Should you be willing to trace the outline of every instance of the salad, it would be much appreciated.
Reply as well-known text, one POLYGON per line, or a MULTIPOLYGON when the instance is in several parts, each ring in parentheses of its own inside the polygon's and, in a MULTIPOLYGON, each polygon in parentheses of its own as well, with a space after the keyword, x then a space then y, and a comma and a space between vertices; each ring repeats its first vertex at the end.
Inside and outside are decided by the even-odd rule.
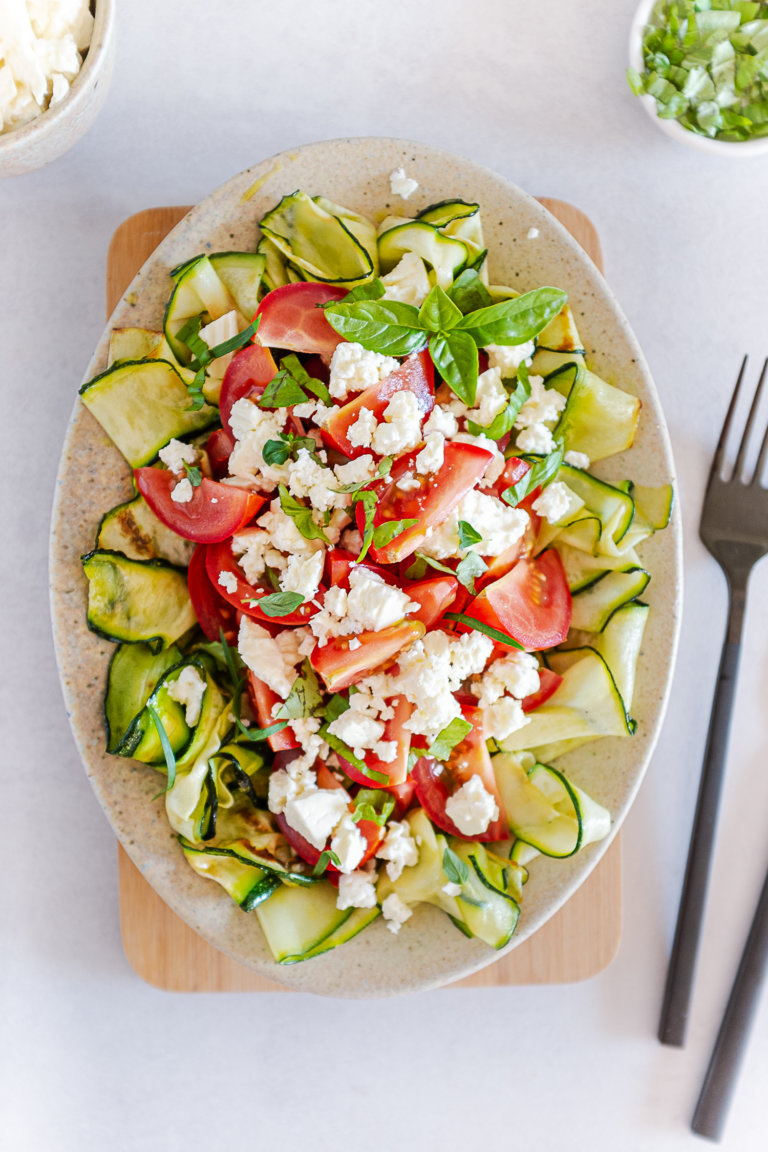
POLYGON ((262 217, 256 251, 198 254, 172 271, 167 308, 156 329, 120 328, 111 333, 109 368, 82 386, 81 397, 133 469, 135 496, 105 513, 85 565, 89 628, 115 643, 105 695, 107 751, 157 768, 168 821, 190 866, 258 918, 276 962, 308 959, 347 941, 379 917, 397 934, 421 902, 439 906, 462 932, 500 949, 515 932, 528 867, 538 854, 566 858, 609 833, 610 814, 553 761, 599 736, 632 736, 632 691, 648 608, 638 599, 649 581, 635 548, 670 519, 672 489, 601 481, 591 465, 632 445, 640 401, 591 372, 564 292, 547 285, 522 294, 490 280, 479 205, 454 198, 378 224, 325 198, 297 191, 262 217))

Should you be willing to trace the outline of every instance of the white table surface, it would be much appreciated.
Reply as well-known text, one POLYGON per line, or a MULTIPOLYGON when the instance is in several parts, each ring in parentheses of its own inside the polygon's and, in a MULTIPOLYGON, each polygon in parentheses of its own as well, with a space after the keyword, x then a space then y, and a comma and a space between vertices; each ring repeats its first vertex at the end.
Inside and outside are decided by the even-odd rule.
MULTIPOLYGON (((2 899, 5 941, 2 959, 0 1148, 36 1152, 97 1148, 169 1152, 218 1144, 350 1149, 507 1147, 675 1152, 697 1146, 688 1123, 768 860, 765 684, 768 677, 768 564, 754 576, 706 929, 687 1048, 664 1049, 655 1036, 726 609, 725 582, 697 539, 697 519, 708 465, 741 355, 750 352, 755 370, 768 351, 768 159, 722 160, 676 145, 656 130, 628 91, 623 70, 633 0, 551 0, 546 6, 514 0, 422 0, 419 4, 334 0, 272 4, 132 0, 120 7, 115 81, 107 104, 91 133, 63 159, 38 173, 0 183, 0 376, 6 408, 3 594, 5 652, 2 667, 2 899), (581 986, 435 991, 390 1002, 336 1002, 303 996, 171 995, 143 986, 124 959, 118 927, 114 838, 79 765, 60 694, 49 626, 47 552, 50 506, 60 447, 75 392, 102 327, 106 244, 122 218, 147 206, 194 202, 249 163, 294 145, 324 138, 372 134, 409 137, 449 148, 495 169, 534 194, 568 199, 589 213, 601 233, 608 277, 640 339, 662 395, 676 456, 685 526, 686 600, 679 659, 666 721, 654 760, 624 833, 625 927, 619 956, 606 972, 581 986)), ((722 1147, 749 1152, 767 1147, 768 1003, 762 1004, 722 1147)))

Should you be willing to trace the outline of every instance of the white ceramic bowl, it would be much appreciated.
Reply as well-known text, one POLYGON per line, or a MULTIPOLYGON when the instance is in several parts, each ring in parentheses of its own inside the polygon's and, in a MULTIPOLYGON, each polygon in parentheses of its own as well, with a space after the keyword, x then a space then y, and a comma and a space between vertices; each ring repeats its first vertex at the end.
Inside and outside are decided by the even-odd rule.
MULTIPOLYGON (((55 641, 68 714, 89 778, 118 836, 139 869, 171 908, 210 942, 241 963, 296 990, 346 997, 382 996, 440 985, 482 968, 500 955, 479 941, 466 939, 440 910, 422 904, 397 938, 379 921, 344 946, 304 963, 282 968, 271 959, 256 917, 245 915, 219 887, 195 875, 184 860, 156 797, 159 777, 151 767, 104 753, 103 692, 112 645, 86 629, 86 588, 80 556, 91 549, 101 514, 132 494, 129 468, 77 397, 61 461, 52 528, 50 575, 55 641)), ((535 200, 494 173, 450 153, 404 140, 364 138, 311 144, 262 161, 216 190, 177 225, 138 273, 115 310, 86 374, 88 379, 106 367, 110 328, 123 325, 158 326, 169 291, 169 269, 201 251, 254 247, 258 219, 284 195, 300 188, 372 216, 404 207, 391 196, 388 174, 401 165, 420 183, 406 210, 412 213, 444 198, 460 196, 480 203, 494 280, 527 288, 553 283, 567 290, 595 371, 641 398, 643 418, 634 447, 604 463, 606 479, 630 476, 643 485, 675 482, 671 453, 657 394, 641 352, 620 309, 594 264, 567 231, 535 200), (525 240, 532 228, 538 232, 534 242, 525 240)), ((654 577, 643 599, 652 605, 632 708, 639 727, 633 739, 605 738, 557 762, 592 796, 611 810, 614 835, 632 803, 658 734, 670 680, 680 609, 681 569, 680 521, 676 512, 669 528, 643 544, 641 556, 654 577)), ((507 950, 517 946, 556 913, 589 874, 610 843, 610 837, 565 860, 537 859, 526 886, 519 926, 507 950)))
MULTIPOLYGON (((677 120, 660 118, 656 111, 656 100, 651 96, 646 94, 637 98, 657 127, 674 140, 699 150, 724 157, 747 157, 768 153, 768 138, 744 141, 727 141, 711 139, 683 127, 677 120)), ((644 29, 657 0, 641 0, 634 17, 630 31, 629 48, 629 61, 631 67, 642 73, 644 68, 642 49, 644 29)))
POLYGON ((0 177, 16 176, 39 168, 62 155, 78 141, 92 125, 105 100, 112 74, 114 47, 115 0, 92 0, 91 6, 95 16, 92 38, 81 69, 64 99, 27 124, 0 136, 0 177))

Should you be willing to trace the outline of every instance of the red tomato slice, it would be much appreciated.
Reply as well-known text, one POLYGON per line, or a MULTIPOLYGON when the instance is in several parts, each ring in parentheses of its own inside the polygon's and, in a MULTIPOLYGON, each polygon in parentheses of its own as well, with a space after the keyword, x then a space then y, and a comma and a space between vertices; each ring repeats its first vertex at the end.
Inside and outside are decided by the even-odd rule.
POLYGON ((234 447, 234 439, 223 427, 213 431, 208 439, 205 448, 214 477, 218 480, 227 475, 229 458, 234 447))
POLYGON ((338 408, 328 419, 323 429, 324 440, 331 446, 351 458, 370 452, 369 448, 352 446, 347 437, 348 429, 358 418, 363 407, 373 412, 379 422, 383 418, 386 409, 395 392, 409 390, 416 396, 423 417, 434 408, 434 370, 428 352, 424 351, 412 355, 387 377, 359 394, 356 398, 338 408))
POLYGON ((526 508, 529 517, 529 521, 524 534, 517 542, 496 557, 487 560, 488 567, 476 581, 476 589, 480 591, 509 572, 517 563, 520 559, 529 556, 533 553, 541 524, 541 517, 530 508, 526 508))
MULTIPOLYGON (((387 483, 378 490, 378 498, 374 516, 374 528, 390 521, 414 519, 416 524, 402 532, 388 544, 379 548, 371 547, 370 554, 377 563, 397 563, 412 554, 427 536, 428 530, 442 523, 483 475, 493 457, 487 450, 472 444, 450 442, 445 444, 443 463, 437 473, 419 477, 412 466, 416 453, 412 453, 396 461, 387 483), (406 474, 419 480, 419 488, 406 492, 398 488, 398 483, 406 474)), ((358 502, 356 511, 358 526, 363 532, 365 515, 362 503, 358 502)))
POLYGON ((186 503, 176 503, 171 496, 177 482, 176 476, 171 471, 152 467, 134 469, 134 477, 138 491, 158 518, 180 536, 198 543, 215 543, 227 539, 252 519, 264 503, 264 497, 205 478, 193 490, 192 499, 186 503))
POLYGON ((216 641, 220 640, 220 628, 223 631, 228 644, 234 643, 237 635, 237 623, 235 610, 216 590, 208 577, 205 565, 205 549, 197 546, 193 553, 188 567, 187 580, 191 603, 200 626, 209 640, 216 641))
POLYGON ((540 686, 538 690, 523 699, 522 706, 524 712, 531 712, 547 701, 555 692, 563 680, 562 676, 545 667, 539 668, 540 686))
POLYGON ((466 614, 505 632, 529 651, 541 651, 555 646, 565 640, 570 627, 572 609, 570 592, 561 560, 556 550, 549 548, 535 557, 522 559, 507 574, 484 589, 466 609, 466 614))
POLYGON ((274 348, 287 349, 299 352, 330 355, 343 339, 327 322, 321 305, 343 299, 349 290, 312 282, 298 282, 284 285, 269 292, 259 306, 256 315, 259 319, 257 338, 263 344, 274 348))
POLYGON ((417 799, 431 820, 444 831, 464 839, 487 842, 509 838, 508 826, 483 732, 482 710, 465 704, 462 708, 462 714, 473 726, 465 740, 454 748, 448 761, 444 764, 431 757, 423 757, 415 764, 411 774, 414 781, 417 799), (447 802, 472 775, 478 775, 487 791, 493 795, 499 810, 498 818, 492 821, 484 832, 471 836, 462 833, 448 816, 446 810, 447 802))
POLYGON ((396 790, 406 783, 408 772, 408 757, 412 735, 404 726, 414 708, 402 695, 388 702, 393 706, 395 715, 386 722, 382 741, 395 741, 398 746, 396 758, 390 763, 381 760, 371 752, 366 753, 365 760, 366 768, 388 777, 388 781, 379 781, 364 772, 339 755, 343 770, 352 780, 364 787, 396 790))
POLYGON ((420 606, 419 611, 410 613, 410 618, 421 621, 427 630, 434 626, 442 617, 455 600, 459 591, 458 579, 446 575, 403 585, 403 589, 412 601, 417 602, 420 606))
POLYGON ((316 647, 309 660, 329 691, 337 691, 350 686, 394 658, 403 647, 421 637, 425 631, 424 625, 417 621, 404 621, 375 632, 361 632, 356 638, 361 642, 357 648, 350 648, 351 637, 333 637, 322 647, 316 647))
POLYGON ((269 617, 258 608, 258 603, 251 603, 270 593, 268 589, 253 586, 248 583, 232 552, 232 540, 228 540, 208 545, 205 552, 205 560, 207 573, 216 590, 231 604, 242 613, 274 629, 306 623, 308 619, 316 613, 317 609, 311 602, 302 603, 296 611, 281 617, 269 617), (236 581, 235 591, 231 591, 219 583, 220 573, 229 573, 236 581))
POLYGON ((259 344, 249 344, 234 354, 223 378, 219 401, 221 422, 224 429, 231 435, 229 420, 232 408, 236 401, 249 396, 260 397, 278 370, 270 351, 259 344))
MULTIPOLYGON (((248 677, 248 694, 260 728, 268 728, 276 722, 272 711, 275 704, 280 703, 280 697, 263 681, 258 678, 253 672, 249 670, 248 677)), ((273 752, 284 752, 301 747, 289 725, 279 732, 266 738, 273 752)))
POLYGON ((500 498, 505 490, 519 482, 530 470, 531 466, 528 462, 513 456, 507 460, 503 471, 493 486, 494 493, 500 498))
MULTIPOLYGON (((326 576, 329 587, 340 585, 348 590, 349 574, 353 567, 357 567, 356 554, 343 549, 332 549, 327 553, 326 564, 326 576)), ((364 562, 358 566, 380 575, 388 584, 396 584, 397 580, 393 574, 378 565, 364 562)))
POLYGON ((413 780, 409 777, 402 784, 396 785, 380 786, 385 790, 389 792, 395 799, 395 807, 392 814, 391 819, 397 820, 401 820, 411 806, 415 790, 415 785, 413 780))
MULTIPOLYGON (((288 842, 300 858, 313 867, 317 864, 322 852, 311 844, 297 831, 290 825, 283 814, 275 814, 275 821, 288 842)), ((359 869, 374 856, 385 834, 385 829, 381 827, 372 821, 360 820, 357 825, 366 842, 366 847, 362 858, 357 867, 359 869)), ((327 866, 326 872, 330 878, 335 875, 339 876, 339 869, 330 861, 327 866)))

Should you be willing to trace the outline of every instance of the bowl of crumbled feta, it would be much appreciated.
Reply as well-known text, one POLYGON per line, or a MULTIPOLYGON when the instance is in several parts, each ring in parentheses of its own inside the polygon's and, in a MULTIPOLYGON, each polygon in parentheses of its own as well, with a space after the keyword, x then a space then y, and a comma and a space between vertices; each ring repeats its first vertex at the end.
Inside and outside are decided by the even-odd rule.
POLYGON ((106 97, 112 72, 115 0, 0 0, 0 176, 15 176, 40 168, 70 149, 92 125, 106 97))
POLYGON ((242 963, 295 989, 336 996, 385 996, 444 984, 477 970, 530 936, 569 899, 599 860, 633 802, 661 723, 675 650, 680 588, 680 527, 672 508, 673 465, 658 398, 634 337, 600 274, 572 238, 538 202, 499 176, 447 152, 397 139, 353 139, 314 144, 268 159, 232 179, 187 215, 141 269, 117 307, 86 374, 64 446, 52 532, 52 601, 57 652, 71 725, 92 785, 122 845, 166 902, 210 942, 242 963))

